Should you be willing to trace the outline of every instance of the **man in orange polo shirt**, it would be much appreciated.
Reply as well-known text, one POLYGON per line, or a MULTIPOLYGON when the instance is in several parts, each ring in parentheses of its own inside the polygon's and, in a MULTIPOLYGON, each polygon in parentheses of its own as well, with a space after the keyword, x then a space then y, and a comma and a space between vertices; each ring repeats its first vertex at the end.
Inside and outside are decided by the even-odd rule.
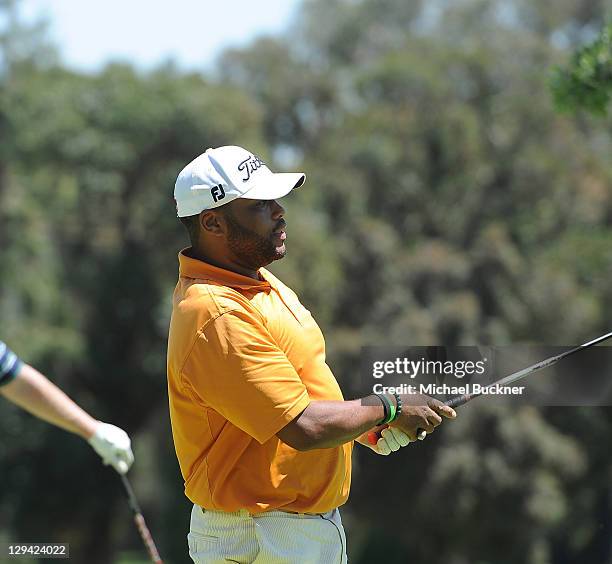
POLYGON ((261 564, 346 562, 346 542, 338 509, 348 498, 351 475, 351 452, 354 439, 381 454, 388 454, 416 439, 419 428, 430 434, 444 417, 455 418, 455 411, 424 395, 419 405, 401 395, 375 396, 347 402, 325 360, 324 337, 309 311, 302 306, 294 292, 262 267, 285 256, 286 225, 283 207, 276 201, 303 184, 305 177, 300 173, 273 174, 261 159, 241 147, 229 146, 208 150, 181 170, 174 191, 178 215, 190 234, 191 246, 179 253, 179 280, 174 293, 168 350, 168 382, 172 430, 187 497, 194 503, 188 540, 190 555, 195 563, 256 562, 261 564), (375 445, 368 445, 367 433, 381 424, 388 425, 375 445))

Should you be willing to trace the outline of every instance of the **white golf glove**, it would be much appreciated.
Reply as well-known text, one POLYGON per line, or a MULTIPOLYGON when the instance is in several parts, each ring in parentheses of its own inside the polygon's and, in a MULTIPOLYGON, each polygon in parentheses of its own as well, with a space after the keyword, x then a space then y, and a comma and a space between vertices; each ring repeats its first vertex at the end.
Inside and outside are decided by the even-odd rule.
POLYGON ((409 437, 404 432, 397 428, 393 427, 388 427, 382 430, 381 435, 375 446, 367 445, 378 454, 383 455, 387 455, 398 450, 402 447, 407 446, 411 441, 409 437))
POLYGON ((134 460, 134 456, 131 449, 131 442, 127 433, 120 428, 110 424, 99 422, 94 435, 88 439, 88 442, 102 459, 105 465, 111 464, 118 473, 123 474, 127 473, 134 460))

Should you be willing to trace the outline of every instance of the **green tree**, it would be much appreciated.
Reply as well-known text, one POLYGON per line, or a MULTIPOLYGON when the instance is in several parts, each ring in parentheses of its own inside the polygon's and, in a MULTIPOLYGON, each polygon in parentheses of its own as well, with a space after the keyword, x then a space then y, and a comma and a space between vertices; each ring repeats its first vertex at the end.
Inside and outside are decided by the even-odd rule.
POLYGON ((610 99, 612 95, 612 24, 608 24, 601 31, 595 40, 577 50, 573 55, 569 64, 556 67, 551 77, 551 86, 557 106, 563 110, 572 110, 583 109, 597 115, 606 115, 610 99))

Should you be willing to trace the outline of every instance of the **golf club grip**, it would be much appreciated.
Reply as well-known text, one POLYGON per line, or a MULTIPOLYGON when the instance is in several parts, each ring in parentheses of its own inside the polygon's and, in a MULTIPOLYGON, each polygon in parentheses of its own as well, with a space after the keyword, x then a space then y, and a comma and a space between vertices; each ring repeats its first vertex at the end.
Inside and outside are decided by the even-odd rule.
MULTIPOLYGON (((444 405, 453 408, 463 405, 472 399, 477 396, 469 394, 458 396, 449 400, 443 401, 444 405)), ((427 434, 425 430, 419 429, 417 432, 417 436, 418 440, 424 440, 427 434)))
POLYGON ((149 553, 151 560, 154 564, 163 564, 155 544, 146 524, 143 515, 140 513, 134 513, 134 521, 142 539, 149 553))
POLYGON ((465 394, 451 399, 444 402, 444 405, 453 408, 463 405, 472 399, 477 396, 471 394, 465 394))
MULTIPOLYGON (((450 399, 442 403, 447 406, 453 408, 463 405, 473 399, 477 395, 470 394, 466 394, 450 399)), ((380 437, 380 431, 372 431, 367 434, 368 441, 370 445, 375 446, 377 442, 380 437)), ((416 433, 418 440, 423 440, 427 435, 426 431, 422 429, 418 429, 416 433)), ((389 426, 388 425, 384 425, 383 429, 389 426)))
POLYGON ((370 431, 367 436, 368 443, 373 446, 376 446, 377 442, 381 438, 381 434, 383 430, 389 427, 389 425, 385 424, 380 426, 375 430, 370 431))

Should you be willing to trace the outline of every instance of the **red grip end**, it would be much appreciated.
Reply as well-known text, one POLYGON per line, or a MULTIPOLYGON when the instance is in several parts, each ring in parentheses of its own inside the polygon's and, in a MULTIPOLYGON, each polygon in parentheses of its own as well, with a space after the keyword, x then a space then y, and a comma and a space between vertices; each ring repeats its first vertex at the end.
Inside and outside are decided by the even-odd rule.
POLYGON ((368 433, 367 438, 369 445, 375 446, 381 437, 381 432, 388 427, 387 423, 376 427, 368 433))

